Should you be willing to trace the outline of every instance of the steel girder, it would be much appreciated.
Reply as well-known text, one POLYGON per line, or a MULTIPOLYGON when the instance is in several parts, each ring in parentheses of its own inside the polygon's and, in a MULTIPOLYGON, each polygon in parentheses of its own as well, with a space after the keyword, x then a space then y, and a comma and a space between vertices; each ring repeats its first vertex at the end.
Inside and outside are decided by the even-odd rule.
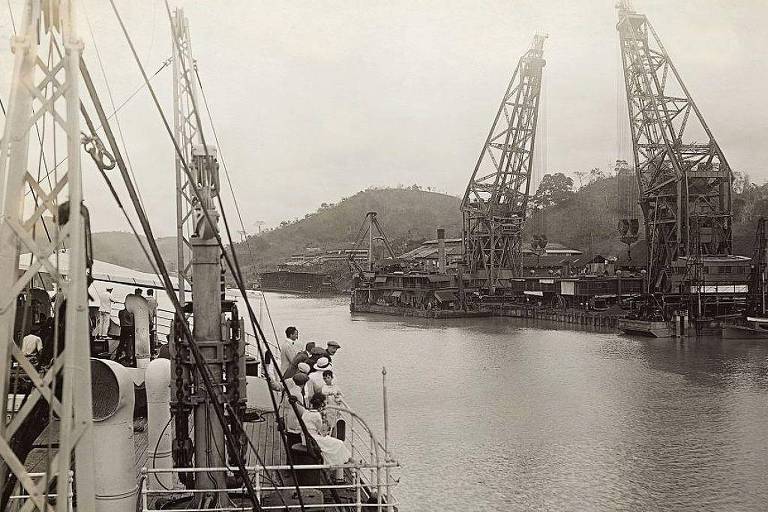
POLYGON ((731 193, 732 173, 725 157, 657 35, 646 16, 635 12, 626 0, 618 5, 618 27, 639 198, 644 217, 646 237, 648 242, 649 291, 669 291, 670 263, 678 257, 694 254, 729 254, 731 250, 731 193))
POLYGON ((546 35, 536 35, 529 50, 521 57, 511 79, 475 167, 462 201, 464 254, 466 264, 472 273, 486 273, 490 289, 499 285, 500 270, 510 270, 514 276, 522 274, 522 232, 528 200, 543 69, 545 62, 543 58, 543 46, 546 35))
MULTIPOLYGON (((197 100, 197 78, 195 74, 196 64, 193 58, 188 22, 182 9, 176 8, 172 15, 173 58, 174 94, 174 136, 189 165, 192 160, 192 148, 201 142, 196 118, 197 100)), ((177 272, 180 304, 184 305, 186 301, 186 289, 192 285, 192 262, 191 258, 192 246, 190 238, 195 231, 195 216, 194 207, 196 200, 180 157, 176 153, 175 158, 176 182, 177 246, 177 272)))
POLYGON ((0 478, 5 484, 9 470, 17 477, 21 491, 20 510, 71 511, 69 498, 71 464, 74 459, 78 509, 94 511, 95 505, 90 351, 89 340, 86 255, 86 216, 83 210, 79 83, 82 42, 77 36, 73 2, 66 0, 26 0, 19 32, 12 39, 14 63, 5 128, 0 146, 0 371, 0 396, 5 404, 9 393, 15 397, 15 386, 9 387, 11 377, 28 379, 34 387, 18 410, 3 415, 0 425, 0 478), (64 329, 63 336, 56 334, 56 348, 50 368, 38 369, 22 352, 14 324, 18 298, 42 268, 57 286, 56 323, 64 329), (41 479, 30 475, 15 448, 14 435, 34 418, 34 409, 44 402, 51 414, 59 418, 58 428, 50 430, 49 441, 53 447, 51 459, 45 460, 41 479), (29 137, 34 129, 42 148, 62 158, 47 175, 36 172, 38 156, 30 154, 29 137), (29 253, 29 269, 23 273, 18 270, 21 251, 29 253), (67 246, 68 269, 59 268, 57 254, 67 246), (36 235, 46 217, 53 219, 48 224, 48 240, 36 235), (55 478, 57 499, 53 505, 47 498, 55 478), (69 204, 65 218, 63 206, 69 204))

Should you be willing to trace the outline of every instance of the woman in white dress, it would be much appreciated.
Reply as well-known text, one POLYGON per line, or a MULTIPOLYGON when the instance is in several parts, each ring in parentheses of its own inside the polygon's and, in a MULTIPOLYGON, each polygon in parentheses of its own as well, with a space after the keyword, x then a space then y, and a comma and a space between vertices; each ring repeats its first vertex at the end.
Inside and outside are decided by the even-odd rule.
MULTIPOLYGON (((324 427, 321 410, 325 405, 325 396, 320 393, 317 393, 310 398, 310 409, 307 410, 302 417, 308 431, 317 444, 320 449, 324 464, 331 465, 339 465, 344 464, 350 461, 351 454, 344 442, 329 435, 326 427, 324 427)), ((336 480, 341 479, 341 471, 336 471, 336 480)))

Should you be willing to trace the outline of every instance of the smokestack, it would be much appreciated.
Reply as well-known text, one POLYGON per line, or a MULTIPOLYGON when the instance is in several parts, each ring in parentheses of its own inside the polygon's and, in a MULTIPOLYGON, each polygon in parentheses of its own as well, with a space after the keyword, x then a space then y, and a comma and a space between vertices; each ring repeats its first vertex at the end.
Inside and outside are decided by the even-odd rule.
POLYGON ((437 228, 438 257, 438 268, 440 273, 447 273, 447 266, 445 244, 445 228, 437 228))

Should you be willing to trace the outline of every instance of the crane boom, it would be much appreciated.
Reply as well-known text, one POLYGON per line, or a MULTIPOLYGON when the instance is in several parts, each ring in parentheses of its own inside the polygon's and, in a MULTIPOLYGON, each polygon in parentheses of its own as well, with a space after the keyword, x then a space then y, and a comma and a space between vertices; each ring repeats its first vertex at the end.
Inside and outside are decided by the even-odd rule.
POLYGON ((543 45, 547 35, 535 35, 531 46, 520 59, 510 81, 477 162, 462 201, 463 225, 463 237, 465 262, 471 273, 486 273, 490 290, 497 288, 503 270, 519 276, 522 271, 522 232, 528 201, 543 68, 545 64, 543 57, 543 45))
POLYGON ((671 287, 671 263, 681 256, 730 254, 731 250, 732 230, 731 188, 732 174, 726 158, 647 17, 635 11, 627 0, 622 0, 617 6, 619 35, 636 177, 648 244, 649 291, 668 292, 671 287))

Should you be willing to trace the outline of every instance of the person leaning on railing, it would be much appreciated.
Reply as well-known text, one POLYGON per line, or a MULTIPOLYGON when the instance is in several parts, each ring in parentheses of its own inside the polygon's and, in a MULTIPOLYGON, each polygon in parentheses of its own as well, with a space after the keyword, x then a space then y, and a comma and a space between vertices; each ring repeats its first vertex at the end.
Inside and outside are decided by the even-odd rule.
MULTIPOLYGON (((303 414, 302 418, 306 426, 307 430, 317 444, 320 449, 324 464, 328 465, 337 466, 345 464, 351 461, 351 454, 344 442, 329 435, 323 433, 323 423, 321 411, 325 406, 325 396, 321 393, 317 393, 310 398, 309 409, 303 414)), ((343 468, 337 468, 334 472, 333 479, 337 482, 343 481, 343 468)))

